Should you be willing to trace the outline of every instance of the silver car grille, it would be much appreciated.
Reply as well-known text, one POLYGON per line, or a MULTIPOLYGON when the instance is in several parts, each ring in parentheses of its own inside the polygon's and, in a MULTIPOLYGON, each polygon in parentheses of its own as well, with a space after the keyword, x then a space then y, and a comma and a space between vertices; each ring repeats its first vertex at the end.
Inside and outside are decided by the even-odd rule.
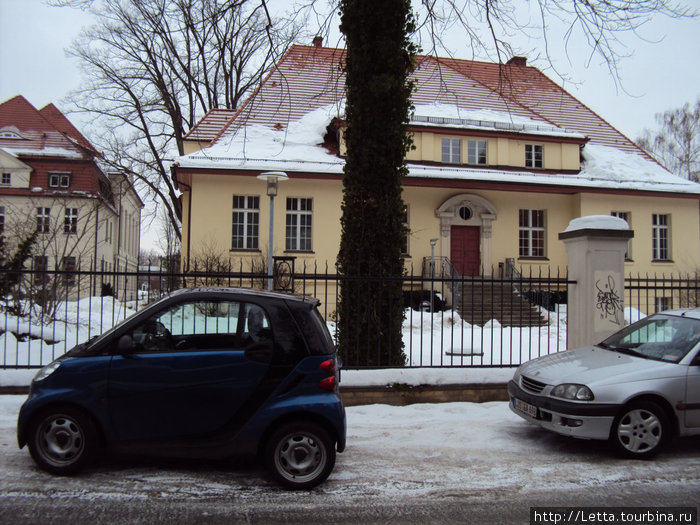
POLYGON ((525 390, 537 394, 541 393, 546 386, 546 384, 535 380, 525 376, 521 376, 521 387, 525 390))

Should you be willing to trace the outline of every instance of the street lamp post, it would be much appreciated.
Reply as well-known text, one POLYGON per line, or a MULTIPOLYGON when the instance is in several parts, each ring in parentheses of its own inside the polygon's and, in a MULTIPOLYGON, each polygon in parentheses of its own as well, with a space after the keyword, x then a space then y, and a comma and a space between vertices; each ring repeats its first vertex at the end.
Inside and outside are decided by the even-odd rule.
POLYGON ((435 247, 439 239, 438 238, 430 239, 431 253, 431 261, 430 265, 431 273, 431 284, 430 307, 430 313, 432 314, 434 310, 434 288, 435 266, 435 247))
POLYGON ((288 179, 287 173, 281 172, 263 172, 256 177, 267 182, 267 194, 270 199, 269 226, 268 247, 268 290, 273 290, 273 270, 272 266, 273 260, 273 255, 274 219, 274 199, 277 194, 279 181, 283 181, 288 179))

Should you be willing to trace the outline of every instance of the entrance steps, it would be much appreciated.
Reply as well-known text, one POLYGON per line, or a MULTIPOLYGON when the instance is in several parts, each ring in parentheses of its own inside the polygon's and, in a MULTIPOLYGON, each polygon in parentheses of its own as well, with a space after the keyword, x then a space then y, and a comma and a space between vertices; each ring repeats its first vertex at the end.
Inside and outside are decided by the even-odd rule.
POLYGON ((486 281, 482 282, 474 281, 462 281, 460 285, 458 308, 457 309, 462 319, 471 324, 482 326, 493 319, 497 320, 501 325, 507 327, 542 326, 547 324, 547 320, 543 316, 538 308, 521 295, 517 291, 511 282, 486 281))

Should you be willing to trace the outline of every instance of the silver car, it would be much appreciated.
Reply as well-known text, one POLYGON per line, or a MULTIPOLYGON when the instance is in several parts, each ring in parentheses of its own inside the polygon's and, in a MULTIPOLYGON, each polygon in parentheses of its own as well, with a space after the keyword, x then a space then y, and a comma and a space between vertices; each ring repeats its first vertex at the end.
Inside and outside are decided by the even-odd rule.
POLYGON ((511 410, 526 420, 558 433, 579 438, 608 440, 615 450, 625 457, 649 458, 657 454, 672 436, 700 435, 700 309, 668 311, 650 316, 621 330, 598 345, 563 352, 532 360, 521 365, 508 385, 511 410))

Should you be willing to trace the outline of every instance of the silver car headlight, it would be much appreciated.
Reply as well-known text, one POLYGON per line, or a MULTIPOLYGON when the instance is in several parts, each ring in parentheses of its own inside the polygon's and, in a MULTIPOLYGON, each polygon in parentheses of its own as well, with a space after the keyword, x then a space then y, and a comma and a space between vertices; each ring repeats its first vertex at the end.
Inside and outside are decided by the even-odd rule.
POLYGON ((553 389, 551 394, 552 396, 570 400, 589 401, 593 401, 594 396, 591 390, 587 386, 578 384, 567 384, 559 384, 553 389))
POLYGON ((41 381, 49 377, 53 373, 60 367, 61 363, 60 361, 55 361, 42 368, 34 377, 34 381, 41 381))

